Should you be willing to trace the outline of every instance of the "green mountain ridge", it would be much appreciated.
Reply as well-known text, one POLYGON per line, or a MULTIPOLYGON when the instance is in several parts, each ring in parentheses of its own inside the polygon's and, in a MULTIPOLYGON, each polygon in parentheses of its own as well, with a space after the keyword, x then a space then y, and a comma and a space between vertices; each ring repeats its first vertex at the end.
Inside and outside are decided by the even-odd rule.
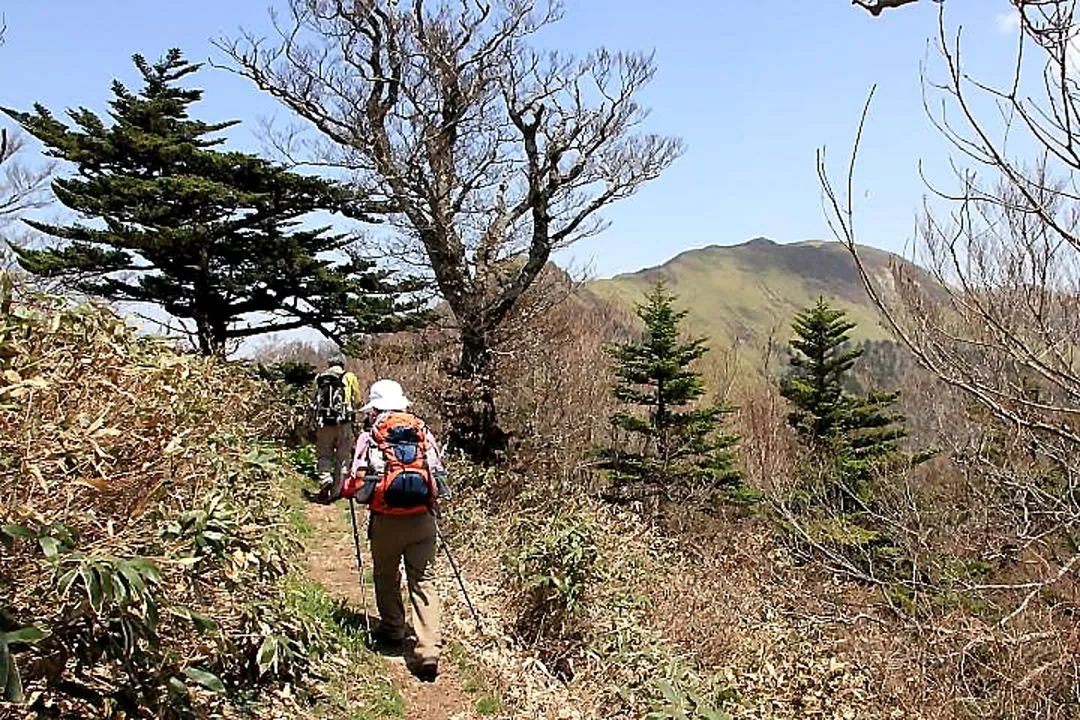
MULTIPOLYGON (((586 290, 603 300, 625 310, 631 309, 654 283, 662 280, 679 297, 678 305, 688 310, 687 326, 690 332, 707 336, 713 349, 737 352, 741 361, 759 364, 770 345, 784 347, 790 335, 790 324, 795 314, 822 296, 848 313, 850 319, 859 325, 852 335, 856 340, 881 340, 890 338, 874 305, 870 301, 847 248, 834 241, 809 240, 782 244, 760 237, 738 245, 713 245, 683 252, 661 265, 590 282, 586 290)), ((893 253, 860 245, 860 257, 877 285, 887 293, 893 288, 892 263, 911 264, 893 253)))

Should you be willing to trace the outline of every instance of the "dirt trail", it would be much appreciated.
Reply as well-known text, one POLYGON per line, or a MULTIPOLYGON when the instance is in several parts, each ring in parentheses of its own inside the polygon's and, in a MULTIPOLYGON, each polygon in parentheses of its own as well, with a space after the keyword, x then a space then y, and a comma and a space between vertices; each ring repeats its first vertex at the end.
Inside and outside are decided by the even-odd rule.
MULTIPOLYGON (((324 586, 333 596, 348 600, 352 607, 359 612, 362 608, 362 597, 354 555, 352 532, 347 519, 347 508, 342 502, 331 506, 309 505, 306 511, 307 518, 312 528, 312 535, 308 543, 308 562, 312 577, 324 586)), ((440 664, 440 674, 435 683, 421 683, 407 669, 401 657, 386 656, 384 660, 395 685, 404 700, 406 720, 462 720, 479 717, 472 712, 469 698, 461 689, 461 684, 453 665, 445 659, 440 664)), ((366 552, 364 533, 366 514, 358 511, 357 517, 361 525, 362 549, 364 553, 365 570, 370 570, 370 556, 366 552)), ((369 615, 376 616, 372 588, 368 585, 366 594, 369 615)), ((440 582, 440 591, 445 592, 446 582, 440 582)))

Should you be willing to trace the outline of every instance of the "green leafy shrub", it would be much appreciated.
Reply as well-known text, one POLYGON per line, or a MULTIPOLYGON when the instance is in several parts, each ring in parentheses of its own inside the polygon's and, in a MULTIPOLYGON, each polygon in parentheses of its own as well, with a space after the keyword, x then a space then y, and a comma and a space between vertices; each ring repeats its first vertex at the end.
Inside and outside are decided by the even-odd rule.
POLYGON ((519 531, 525 543, 511 561, 515 579, 528 597, 530 605, 548 615, 574 616, 580 612, 588 591, 588 586, 598 575, 596 561, 598 549, 594 537, 597 529, 592 518, 584 515, 563 515, 555 518, 544 527, 535 521, 522 523, 519 531))
POLYGON ((681 690, 665 680, 655 682, 655 690, 662 696, 663 700, 655 705, 653 709, 644 716, 644 720, 731 720, 732 716, 728 713, 716 707, 702 696, 691 690, 681 690))
POLYGON ((0 557, 0 678, 6 699, 28 699, 27 713, 68 718, 152 717, 174 719, 232 714, 225 708, 260 697, 259 686, 289 682, 298 695, 315 678, 314 662, 334 644, 324 626, 292 608, 285 583, 297 567, 299 534, 283 489, 292 473, 281 451, 258 440, 278 412, 266 403, 267 389, 249 373, 217 360, 178 355, 164 341, 137 337, 117 316, 94 306, 74 306, 53 297, 6 297, 0 315, 0 557))
POLYGON ((554 664, 556 672, 566 676, 571 676, 569 659, 579 651, 583 640, 592 585, 602 577, 597 538, 598 529, 591 515, 564 509, 551 518, 522 520, 513 531, 514 545, 504 560, 511 584, 518 597, 516 606, 520 608, 515 630, 523 640, 537 646, 543 656, 554 664))
POLYGON ((271 387, 277 413, 271 435, 292 447, 299 446, 312 442, 314 435, 314 427, 312 423, 312 404, 316 367, 310 363, 293 361, 285 361, 271 364, 262 364, 255 366, 255 376, 271 387))
POLYGON ((316 479, 317 461, 317 454, 315 446, 309 442, 290 449, 289 460, 292 466, 297 472, 306 477, 312 479, 316 479))

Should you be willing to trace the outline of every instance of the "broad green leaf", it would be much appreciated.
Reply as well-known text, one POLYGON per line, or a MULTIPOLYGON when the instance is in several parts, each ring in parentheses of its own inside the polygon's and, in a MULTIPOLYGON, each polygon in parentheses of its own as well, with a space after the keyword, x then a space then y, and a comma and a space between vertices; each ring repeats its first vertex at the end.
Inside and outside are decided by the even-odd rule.
POLYGON ((172 609, 172 614, 189 621, 201 632, 206 632, 217 628, 217 623, 212 619, 195 611, 190 608, 182 606, 179 606, 172 609))
POLYGON ((84 565, 79 568, 78 574, 82 582, 84 592, 86 593, 88 601, 93 602, 90 594, 90 590, 92 579, 92 571, 90 565, 84 565))
POLYGON ((61 577, 57 584, 57 591, 62 596, 66 596, 78 575, 78 568, 74 568, 64 573, 61 577))
POLYGON ((36 536, 28 529, 22 526, 9 524, 7 525, 0 526, 0 531, 12 538, 20 538, 31 539, 36 536))
POLYGON ((3 695, 4 700, 17 703, 23 701, 23 689, 20 676, 17 668, 14 664, 13 660, 9 660, 9 665, 3 695))
POLYGON ((279 654, 279 644, 277 638, 272 635, 266 637, 263 641, 257 654, 257 663, 260 675, 267 673, 272 668, 276 670, 279 654))
POLYGON ((8 678, 10 673, 14 671, 14 666, 13 659, 7 646, 1 639, 0 642, 0 699, 8 700, 7 695, 8 678))
POLYGON ((104 602, 115 601, 114 582, 114 577, 115 567, 102 566, 98 568, 97 574, 100 580, 101 590, 101 594, 104 602))
POLYGON ((5 641, 0 640, 0 699, 10 702, 21 702, 23 698, 23 689, 20 676, 13 657, 5 641))
POLYGON ((0 643, 7 645, 19 643, 28 644, 32 644, 41 640, 50 635, 50 631, 35 625, 29 625, 14 631, 0 634, 0 643))
POLYGON ((146 605, 146 621, 152 632, 154 628, 156 628, 159 622, 159 618, 156 601, 149 595, 145 595, 146 605))
POLYGON ((196 668, 190 667, 184 669, 184 674, 190 679, 196 682, 205 688, 214 692, 221 693, 225 693, 225 686, 219 677, 212 673, 196 668))
POLYGON ((76 544, 76 531, 72 528, 64 524, 58 523, 53 526, 51 533, 56 538, 67 548, 74 548, 76 544))
POLYGON ((100 612, 103 608, 104 602, 100 577, 100 573, 97 567, 92 566, 86 569, 87 571, 83 576, 87 582, 87 593, 91 606, 96 612, 100 612))
POLYGON ((129 584, 132 596, 141 595, 146 591, 146 586, 141 574, 129 561, 122 561, 117 564, 117 568, 129 584))
POLYGON ((47 535, 42 535, 38 540, 44 554, 49 560, 54 560, 57 558, 59 550, 59 542, 54 538, 47 535))
POLYGON ((160 572, 155 564, 147 558, 137 557, 127 562, 133 568, 149 582, 155 584, 160 582, 161 577, 160 572))
POLYGON ((188 690, 185 684, 177 676, 171 676, 168 681, 168 685, 170 693, 182 697, 188 695, 188 690))
POLYGON ((117 604, 121 607, 126 607, 132 599, 132 596, 126 579, 117 566, 117 573, 112 577, 114 598, 117 604))

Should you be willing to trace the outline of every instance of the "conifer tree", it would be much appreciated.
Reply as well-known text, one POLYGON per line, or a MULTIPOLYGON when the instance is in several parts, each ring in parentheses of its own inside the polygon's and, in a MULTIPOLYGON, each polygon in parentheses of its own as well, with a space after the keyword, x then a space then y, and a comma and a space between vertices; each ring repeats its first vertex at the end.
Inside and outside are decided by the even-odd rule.
POLYGON ((609 475, 616 488, 630 489, 637 494, 672 498, 687 490, 705 489, 709 491, 737 486, 740 476, 735 466, 732 449, 738 438, 719 432, 722 418, 734 409, 727 407, 692 407, 707 392, 701 376, 690 365, 708 351, 705 338, 681 339, 681 324, 687 313, 673 308, 676 297, 661 284, 657 284, 636 309, 645 326, 645 334, 641 342, 614 345, 610 351, 618 381, 613 394, 620 402, 648 410, 645 416, 624 410, 612 417, 613 426, 630 436, 630 450, 612 449, 602 452, 609 475))
POLYGON ((844 389, 851 371, 863 351, 849 347, 850 332, 856 325, 847 320, 845 312, 831 307, 822 297, 815 305, 798 314, 792 325, 796 337, 791 342, 793 356, 790 361, 793 373, 781 383, 781 394, 796 407, 787 418, 802 440, 819 459, 827 460, 833 469, 838 501, 845 508, 869 501, 874 473, 892 464, 911 458, 900 451, 899 442, 906 434, 903 415, 890 410, 900 396, 898 392, 871 391, 862 397, 844 389))
POLYGON ((197 346, 205 354, 220 353, 228 341, 272 331, 311 327, 340 343, 361 332, 391 330, 414 318, 415 305, 400 301, 402 289, 370 262, 350 255, 351 236, 301 224, 309 213, 326 211, 366 220, 366 201, 349 188, 325 179, 298 174, 257 156, 217 149, 224 139, 213 136, 238 122, 209 123, 189 118, 189 107, 201 99, 203 91, 178 85, 201 66, 186 61, 179 50, 171 50, 155 65, 136 54, 134 60, 145 86, 135 94, 118 81, 113 82, 109 124, 89 109, 69 110, 70 127, 38 103, 32 113, 3 110, 46 146, 47 154, 74 164, 78 173, 52 183, 57 200, 84 220, 66 226, 27 220, 28 225, 63 243, 46 249, 13 247, 21 267, 36 275, 65 279, 72 289, 114 301, 149 303, 194 324, 197 346))

